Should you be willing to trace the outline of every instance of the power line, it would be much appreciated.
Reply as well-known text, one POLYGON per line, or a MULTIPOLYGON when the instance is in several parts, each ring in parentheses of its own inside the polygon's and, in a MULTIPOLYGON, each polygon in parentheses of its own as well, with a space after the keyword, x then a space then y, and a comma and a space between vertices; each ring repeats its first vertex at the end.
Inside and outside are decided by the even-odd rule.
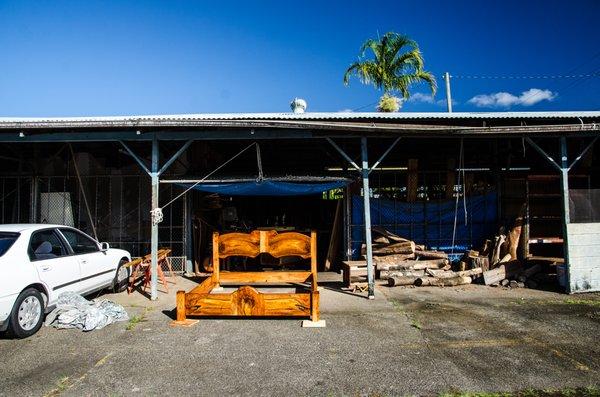
POLYGON ((550 80, 563 79, 574 79, 587 78, 600 77, 600 73, 591 73, 589 74, 567 75, 548 75, 526 76, 516 76, 502 75, 498 76, 482 75, 451 75, 452 78, 459 79, 502 79, 506 80, 533 79, 546 79, 550 80))

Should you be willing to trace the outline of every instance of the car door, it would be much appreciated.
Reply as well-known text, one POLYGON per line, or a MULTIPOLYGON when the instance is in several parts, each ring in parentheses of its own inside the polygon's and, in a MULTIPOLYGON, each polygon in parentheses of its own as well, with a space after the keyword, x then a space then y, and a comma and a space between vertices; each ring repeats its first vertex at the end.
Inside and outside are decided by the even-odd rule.
POLYGON ((118 263, 112 263, 106 254, 100 250, 99 244, 95 240, 81 232, 75 229, 67 228, 59 228, 59 230, 70 247, 74 258, 78 261, 81 271, 81 284, 83 291, 88 291, 105 286, 113 280, 118 263))
POLYGON ((28 249, 28 254, 31 262, 35 267, 41 280, 48 287, 50 303, 53 303, 57 296, 61 293, 67 291, 78 291, 80 286, 81 273, 79 264, 71 255, 56 229, 50 228, 33 232, 30 238, 28 249))

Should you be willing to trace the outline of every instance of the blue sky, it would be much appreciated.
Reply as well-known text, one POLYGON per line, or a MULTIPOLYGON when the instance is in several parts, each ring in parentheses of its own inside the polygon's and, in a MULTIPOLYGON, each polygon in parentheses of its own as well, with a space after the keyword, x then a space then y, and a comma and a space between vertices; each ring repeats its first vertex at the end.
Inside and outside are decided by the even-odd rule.
MULTIPOLYGON (((363 40, 388 31, 403 32, 419 42, 428 69, 437 75, 441 88, 435 99, 419 94, 404 105, 402 111, 444 111, 442 74, 447 71, 458 77, 451 79, 456 111, 539 110, 600 110, 600 79, 470 79, 457 76, 508 76, 587 74, 600 72, 600 30, 597 26, 600 13, 600 1, 439 1, 417 2, 311 1, 235 2, 171 1, 0 1, 0 116, 58 116, 230 112, 289 112, 289 101, 296 96, 308 100, 308 111, 373 110, 380 92, 355 80, 346 88, 342 83, 343 72, 356 57, 363 40)), ((426 87, 414 86, 412 93, 427 93, 426 87)))

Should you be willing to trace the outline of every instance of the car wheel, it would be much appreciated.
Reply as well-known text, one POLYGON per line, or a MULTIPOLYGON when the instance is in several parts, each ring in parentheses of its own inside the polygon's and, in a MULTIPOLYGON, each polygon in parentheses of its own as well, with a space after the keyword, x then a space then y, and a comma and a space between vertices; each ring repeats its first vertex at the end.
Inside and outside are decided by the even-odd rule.
POLYGON ((119 263, 115 276, 113 283, 113 292, 117 293, 122 292, 127 288, 128 283, 129 273, 128 268, 124 266, 127 262, 126 260, 122 259, 119 263))
POLYGON ((42 325, 44 316, 44 300, 40 292, 33 288, 28 288, 19 295, 16 301, 10 316, 9 325, 10 334, 17 338, 26 338, 36 333, 42 325))

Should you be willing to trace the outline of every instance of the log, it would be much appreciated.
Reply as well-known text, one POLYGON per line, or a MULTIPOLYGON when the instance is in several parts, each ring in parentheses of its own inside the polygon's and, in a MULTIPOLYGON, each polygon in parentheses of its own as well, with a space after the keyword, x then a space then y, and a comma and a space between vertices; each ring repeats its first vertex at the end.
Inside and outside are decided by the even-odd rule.
POLYGON ((489 270, 490 266, 489 265, 489 258, 486 256, 481 256, 477 257, 471 258, 471 267, 472 269, 476 268, 480 268, 484 271, 485 271, 489 270))
POLYGON ((524 222, 526 206, 525 207, 525 203, 521 208, 513 226, 509 233, 508 238, 509 253, 512 259, 514 260, 518 259, 517 250, 518 252, 520 238, 522 229, 524 222))
POLYGON ((540 264, 536 264, 522 271, 522 275, 528 278, 542 271, 542 268, 540 264))
POLYGON ((498 263, 504 263, 510 261, 512 259, 511 254, 506 254, 506 255, 502 257, 498 263))
POLYGON ((373 238, 372 242, 376 244, 390 244, 390 240, 384 236, 381 236, 373 238))
POLYGON ((426 274, 424 270, 385 270, 379 272, 379 278, 383 280, 389 279, 391 277, 422 277, 426 274))
POLYGON ((483 272, 484 284, 489 285, 499 282, 504 279, 508 278, 516 274, 520 269, 520 263, 517 261, 510 261, 504 263, 498 267, 494 269, 483 272))
POLYGON ((509 280, 508 279, 504 279, 500 281, 500 285, 503 286, 508 286, 509 282, 509 280))
POLYGON ((386 238, 390 241, 401 242, 406 242, 410 241, 410 240, 403 238, 379 226, 372 226, 371 231, 372 229, 372 234, 377 234, 386 238))
POLYGON ((389 245, 382 247, 373 247, 373 254, 379 255, 384 254, 414 254, 415 250, 415 243, 411 241, 405 242, 399 242, 389 245))
POLYGON ((418 278, 415 282, 415 286, 455 286, 459 285, 470 284, 472 281, 471 277, 465 276, 457 276, 459 277, 443 278, 434 277, 422 278, 418 278))
POLYGON ((424 270, 429 268, 438 269, 442 269, 449 265, 447 259, 435 259, 433 260, 408 260, 400 262, 393 264, 385 264, 377 263, 377 267, 380 271, 383 270, 424 270))
POLYGON ((479 268, 476 268, 460 272, 456 272, 454 273, 458 276, 464 277, 465 276, 475 276, 479 275, 483 273, 483 270, 480 266, 479 268))
POLYGON ((397 277, 392 277, 388 278, 388 286, 390 287, 399 286, 410 285, 414 285, 415 281, 420 277, 402 276, 395 276, 397 277))
POLYGON ((396 264, 396 263, 404 261, 408 259, 413 259, 415 258, 415 254, 391 254, 393 255, 379 256, 374 256, 373 259, 374 261, 377 265, 382 264, 382 265, 387 264, 396 264))
POLYGON ((451 277, 455 276, 456 272, 449 271, 442 269, 427 269, 426 268, 425 273, 433 277, 451 277))
POLYGON ((442 278, 446 278, 461 277, 470 276, 470 277, 479 275, 483 273, 483 271, 480 267, 475 269, 473 269, 462 271, 447 271, 439 269, 426 269, 425 272, 433 277, 442 278))
POLYGON ((497 263, 501 260, 500 255, 501 247, 505 240, 506 240, 506 236, 502 234, 499 235, 495 237, 494 247, 492 255, 492 265, 498 264, 497 263))
POLYGON ((492 244, 491 240, 487 239, 486 239, 480 251, 480 256, 485 257, 489 257, 491 251, 493 247, 492 248, 492 244))
POLYGON ((448 255, 444 252, 440 251, 430 251, 424 250, 422 251, 418 251, 414 253, 419 257, 427 259, 448 259, 448 255))

